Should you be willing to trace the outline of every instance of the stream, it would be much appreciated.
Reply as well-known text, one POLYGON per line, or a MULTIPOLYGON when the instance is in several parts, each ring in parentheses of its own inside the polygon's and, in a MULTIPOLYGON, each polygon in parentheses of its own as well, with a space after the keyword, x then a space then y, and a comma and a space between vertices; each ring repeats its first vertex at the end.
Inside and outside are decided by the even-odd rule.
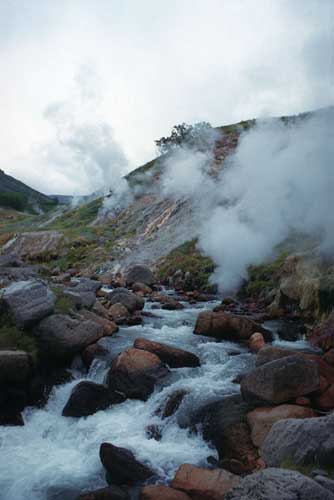
MULTIPOLYGON (((232 382, 238 373, 250 370, 254 364, 255 356, 249 353, 246 347, 235 343, 211 339, 193 334, 193 327, 200 311, 211 309, 220 302, 213 301, 194 305, 185 304, 184 310, 170 311, 160 309, 158 304, 146 302, 145 311, 153 312, 156 317, 145 317, 143 326, 123 327, 114 336, 102 339, 100 343, 108 349, 110 358, 106 360, 95 360, 88 374, 84 376, 79 372, 74 372, 75 380, 55 388, 44 408, 27 408, 23 414, 25 423, 24 427, 0 427, 0 500, 74 500, 81 492, 105 486, 105 474, 99 456, 99 447, 102 442, 108 442, 131 449, 139 460, 146 462, 157 472, 162 482, 167 482, 173 477, 178 466, 184 463, 206 466, 208 456, 216 456, 216 451, 205 442, 200 433, 191 432, 185 427, 196 410, 207 403, 227 395, 239 392, 239 385, 232 382), (146 402, 130 400, 88 417, 78 419, 61 416, 62 411, 74 386, 81 380, 89 380, 102 383, 112 360, 118 353, 133 345, 134 339, 141 337, 169 344, 194 352, 201 359, 201 367, 173 369, 146 402), (188 391, 175 415, 163 420, 154 413, 174 391, 181 389, 188 391), (147 436, 147 426, 155 424, 162 427, 162 439, 158 441, 147 436)), ((307 346, 306 341, 293 342, 294 348, 307 346)), ((266 325, 275 331, 276 327, 274 323, 266 325)), ((277 341, 275 343, 285 346, 290 343, 277 341)))

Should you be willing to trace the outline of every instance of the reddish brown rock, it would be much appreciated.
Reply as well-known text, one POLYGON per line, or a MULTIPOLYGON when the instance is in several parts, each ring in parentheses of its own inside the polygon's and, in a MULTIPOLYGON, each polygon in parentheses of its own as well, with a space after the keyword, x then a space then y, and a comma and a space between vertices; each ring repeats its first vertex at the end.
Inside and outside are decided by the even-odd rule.
POLYGON ((115 303, 117 304, 113 304, 109 309, 109 312, 115 322, 125 321, 130 315, 128 310, 124 305, 120 303, 115 303))
POLYGON ((82 352, 81 356, 84 364, 85 364, 86 368, 89 368, 95 358, 103 357, 109 352, 97 343, 95 343, 90 345, 82 352))
POLYGON ((150 352, 134 348, 130 348, 117 356, 112 365, 107 377, 108 381, 108 385, 110 389, 124 393, 129 398, 146 400, 153 391, 155 383, 169 372, 168 368, 163 364, 158 356, 150 352))
POLYGON ((226 340, 239 341, 245 341, 249 340, 253 333, 257 332, 261 333, 266 340, 271 340, 273 334, 255 322, 245 317, 233 315, 229 313, 221 312, 204 311, 199 314, 195 327, 194 333, 207 336, 226 340))
POLYGON ((190 500, 190 497, 186 493, 182 492, 170 487, 164 486, 159 486, 151 485, 149 486, 145 486, 141 491, 140 500, 190 500))
POLYGON ((264 338, 262 334, 258 332, 256 332, 250 337, 249 342, 249 347, 250 351, 256 353, 265 346, 265 342, 264 338))
POLYGON ((194 354, 188 351, 180 349, 162 343, 151 341, 143 338, 139 338, 135 340, 134 345, 135 348, 140 349, 151 352, 159 357, 164 363, 168 364, 171 368, 188 367, 195 367, 200 366, 200 361, 198 357, 194 354))
POLYGON ((110 336, 117 332, 119 329, 115 322, 109 320, 96 314, 91 311, 83 310, 80 315, 84 317, 85 319, 93 321, 97 324, 101 326, 103 330, 103 336, 110 336))
POLYGON ((257 408, 247 414, 247 420, 251 430, 251 437, 255 446, 259 448, 262 444, 265 438, 269 432, 273 424, 279 420, 290 418, 308 418, 315 417, 316 413, 310 408, 301 406, 286 404, 275 407, 265 408, 257 408))
POLYGON ((320 325, 315 329, 313 331, 309 339, 312 345, 319 347, 325 351, 329 351, 332 348, 334 348, 334 312, 332 312, 328 318, 320 325))
POLYGON ((171 484, 173 488, 178 489, 186 493, 194 500, 223 500, 226 492, 239 483, 239 477, 229 472, 222 469, 207 469, 198 467, 188 464, 184 464, 179 467, 171 484))
POLYGON ((147 285, 143 283, 137 283, 139 282, 132 284, 132 290, 137 293, 142 293, 144 296, 149 295, 152 293, 152 288, 151 288, 147 285))
POLYGON ((311 405, 311 400, 309 398, 300 396, 302 397, 300 397, 296 398, 295 403, 297 405, 310 407, 311 405))
POLYGON ((327 351, 323 357, 324 361, 329 364, 329 365, 334 366, 334 348, 333 348, 328 351, 327 351))
POLYGON ((130 497, 127 492, 123 489, 114 485, 85 493, 81 494, 76 500, 130 500, 130 497))

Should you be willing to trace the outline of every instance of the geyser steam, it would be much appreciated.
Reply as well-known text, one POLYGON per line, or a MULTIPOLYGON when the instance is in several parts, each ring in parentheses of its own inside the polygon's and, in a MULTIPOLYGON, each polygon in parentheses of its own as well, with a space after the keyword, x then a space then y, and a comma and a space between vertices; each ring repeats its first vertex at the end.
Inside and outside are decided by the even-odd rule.
POLYGON ((212 178, 206 165, 210 160, 210 154, 206 160, 194 152, 178 152, 174 160, 169 159, 167 171, 164 177, 164 185, 170 194, 190 196, 193 202, 193 209, 199 222, 199 247, 213 259, 217 266, 212 280, 224 291, 233 291, 247 276, 247 268, 252 264, 259 264, 272 255, 276 246, 294 232, 316 236, 320 241, 320 250, 324 252, 333 251, 334 241, 334 223, 331 209, 334 190, 334 142, 333 138, 334 112, 331 107, 286 124, 282 120, 274 119, 260 121, 251 129, 241 135, 236 151, 226 162, 218 178, 212 178))

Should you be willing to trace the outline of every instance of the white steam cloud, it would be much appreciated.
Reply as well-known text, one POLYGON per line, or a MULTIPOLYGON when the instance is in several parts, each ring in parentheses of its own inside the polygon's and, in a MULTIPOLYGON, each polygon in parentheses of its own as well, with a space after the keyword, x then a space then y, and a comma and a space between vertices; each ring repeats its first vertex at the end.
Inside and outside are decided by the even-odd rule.
POLYGON ((334 252, 334 221, 331 210, 334 190, 334 136, 334 110, 330 108, 288 124, 276 119, 261 121, 249 131, 242 134, 236 151, 225 164, 218 177, 208 175, 211 156, 182 150, 177 153, 174 159, 169 159, 163 183, 165 193, 190 197, 193 202, 193 209, 199 223, 199 246, 218 265, 212 279, 224 291, 232 291, 246 278, 249 265, 260 263, 272 255, 276 246, 294 232, 317 236, 321 239, 320 249, 325 252, 334 252))

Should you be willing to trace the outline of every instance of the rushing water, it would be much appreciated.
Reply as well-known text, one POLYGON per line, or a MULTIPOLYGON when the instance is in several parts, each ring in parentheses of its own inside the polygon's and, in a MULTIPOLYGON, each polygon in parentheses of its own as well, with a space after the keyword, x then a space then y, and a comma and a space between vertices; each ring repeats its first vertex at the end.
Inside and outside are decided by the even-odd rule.
POLYGON ((191 306, 187 304, 184 310, 178 311, 152 310, 152 304, 146 304, 145 309, 150 310, 159 317, 145 319, 144 325, 122 328, 114 337, 102 339, 101 343, 108 348, 111 359, 121 351, 131 346, 137 337, 143 337, 173 345, 195 352, 201 360, 201 368, 172 369, 171 373, 155 391, 147 402, 130 400, 88 417, 79 419, 62 417, 62 410, 74 386, 81 380, 87 379, 102 383, 110 362, 95 361, 87 376, 78 376, 75 380, 54 389, 44 409, 28 408, 24 413, 25 427, 0 427, 0 500, 72 500, 82 491, 105 486, 104 471, 99 458, 99 446, 105 441, 131 449, 138 459, 145 461, 158 473, 162 481, 170 479, 179 465, 186 462, 205 466, 207 457, 217 454, 202 438, 200 433, 191 433, 185 426, 194 411, 207 402, 239 391, 239 386, 232 382, 237 374, 250 368, 254 361, 254 356, 248 353, 246 348, 230 342, 216 342, 207 338, 193 335, 193 326, 200 310, 214 308, 215 302, 191 306), (162 421, 154 412, 174 390, 185 389, 188 393, 175 415, 162 421), (147 425, 158 424, 162 426, 162 440, 149 439, 146 432, 147 425))

